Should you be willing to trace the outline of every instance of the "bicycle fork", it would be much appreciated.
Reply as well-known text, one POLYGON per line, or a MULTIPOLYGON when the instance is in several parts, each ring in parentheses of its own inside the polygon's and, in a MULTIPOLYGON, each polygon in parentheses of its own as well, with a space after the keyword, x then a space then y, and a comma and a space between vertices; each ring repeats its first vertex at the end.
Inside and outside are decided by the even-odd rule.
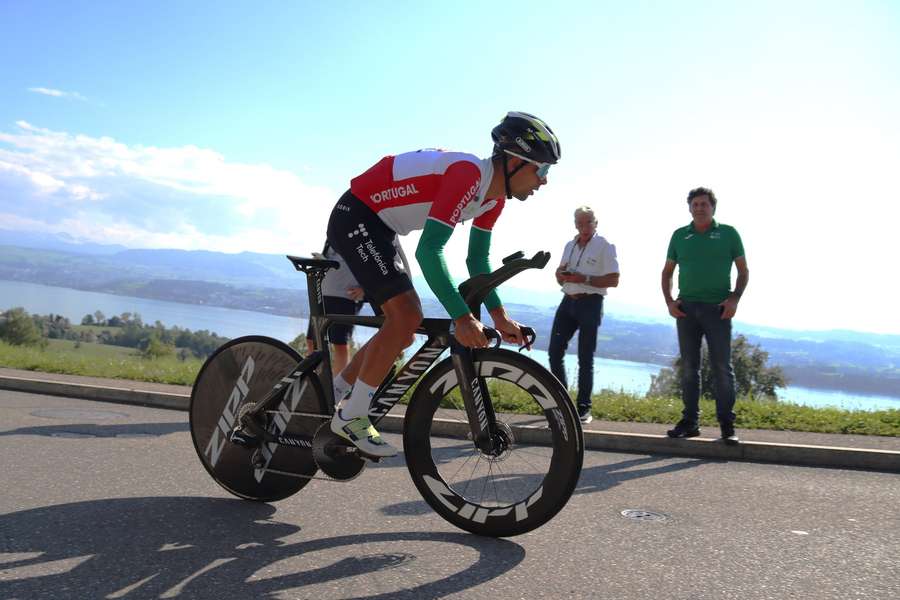
POLYGON ((451 337, 451 358, 457 377, 460 390, 465 406, 473 440, 477 448, 484 453, 491 456, 499 454, 502 450, 497 443, 497 432, 495 412, 484 379, 478 375, 474 362, 474 354, 473 350, 458 343, 455 339, 451 337))

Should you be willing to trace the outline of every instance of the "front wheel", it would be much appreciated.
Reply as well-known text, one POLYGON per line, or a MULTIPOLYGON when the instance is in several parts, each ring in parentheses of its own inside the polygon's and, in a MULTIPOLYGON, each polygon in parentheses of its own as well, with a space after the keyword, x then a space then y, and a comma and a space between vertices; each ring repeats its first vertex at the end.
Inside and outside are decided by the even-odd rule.
POLYGON ((415 485, 431 507, 452 524, 476 534, 497 537, 519 535, 543 525, 562 509, 573 492, 579 478, 583 459, 583 440, 581 426, 569 397, 554 377, 535 361, 505 349, 475 350, 473 357, 477 375, 483 379, 497 415, 496 454, 488 455, 479 450, 472 441, 463 401, 459 393, 457 376, 450 359, 441 362, 419 384, 407 410, 404 426, 404 450, 408 468, 415 485))

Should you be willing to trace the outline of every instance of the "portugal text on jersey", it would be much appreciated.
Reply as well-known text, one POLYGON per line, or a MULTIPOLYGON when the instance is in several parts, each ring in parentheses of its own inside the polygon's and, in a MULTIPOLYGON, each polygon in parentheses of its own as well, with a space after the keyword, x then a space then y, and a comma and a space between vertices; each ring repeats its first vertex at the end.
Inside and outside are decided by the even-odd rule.
POLYGON ((471 154, 433 150, 423 150, 384 158, 351 182, 351 192, 371 209, 394 231, 402 235, 423 227, 428 217, 452 227, 457 223, 472 219, 475 227, 490 231, 503 208, 504 200, 484 198, 493 173, 493 166, 490 159, 481 160, 471 154))

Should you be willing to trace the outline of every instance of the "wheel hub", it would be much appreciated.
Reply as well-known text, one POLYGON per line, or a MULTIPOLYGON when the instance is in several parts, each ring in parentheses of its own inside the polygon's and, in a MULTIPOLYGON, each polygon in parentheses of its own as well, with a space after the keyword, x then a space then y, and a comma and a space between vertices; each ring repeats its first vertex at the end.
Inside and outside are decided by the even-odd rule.
POLYGON ((492 437, 494 448, 493 453, 488 453, 482 452, 482 456, 486 459, 493 462, 500 462, 506 460, 510 454, 515 440, 511 427, 504 422, 496 421, 496 430, 492 437))

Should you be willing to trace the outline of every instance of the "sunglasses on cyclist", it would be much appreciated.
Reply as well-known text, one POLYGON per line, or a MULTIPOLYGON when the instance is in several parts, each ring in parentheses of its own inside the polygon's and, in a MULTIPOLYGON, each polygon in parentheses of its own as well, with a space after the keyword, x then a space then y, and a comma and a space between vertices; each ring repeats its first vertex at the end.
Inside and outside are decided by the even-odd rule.
POLYGON ((552 166, 551 163, 544 163, 536 161, 524 156, 508 150, 506 150, 506 153, 529 163, 537 165, 537 169, 536 173, 539 178, 544 179, 546 178, 550 168, 552 166))

